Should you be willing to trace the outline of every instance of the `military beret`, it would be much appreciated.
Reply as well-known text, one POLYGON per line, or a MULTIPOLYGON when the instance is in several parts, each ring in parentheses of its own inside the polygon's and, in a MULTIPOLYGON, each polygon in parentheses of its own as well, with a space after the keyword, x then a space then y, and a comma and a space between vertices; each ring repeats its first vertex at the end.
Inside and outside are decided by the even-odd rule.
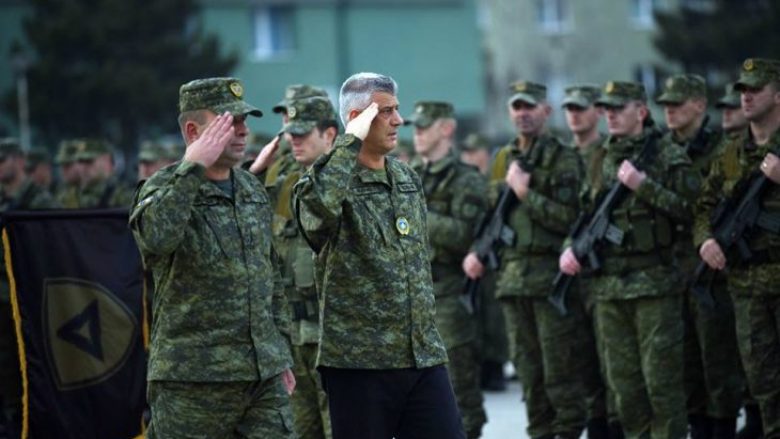
POLYGON ((546 100, 547 96, 547 87, 541 84, 528 81, 518 81, 510 84, 510 91, 511 95, 508 102, 511 106, 515 101, 520 100, 526 103, 534 106, 546 100))
POLYGON ((584 108, 591 107, 601 95, 601 90, 598 85, 588 84, 579 84, 566 87, 565 92, 565 96, 562 103, 562 107, 573 106, 584 108))
POLYGON ((419 128, 426 128, 432 125, 437 120, 443 118, 454 118, 454 109, 453 105, 447 102, 437 101, 420 101, 415 104, 414 112, 405 120, 419 128))
POLYGON ((656 102, 661 105, 674 104, 680 104, 688 99, 706 97, 706 82, 704 78, 695 74, 678 74, 669 77, 664 83, 662 94, 657 97, 656 102))
POLYGON ((716 108, 732 108, 736 109, 741 107, 741 97, 739 92, 734 89, 734 83, 730 83, 725 86, 724 94, 716 103, 716 108))
POLYGON ((301 84, 295 84, 289 86, 286 88, 284 98, 275 106, 271 109, 275 113, 285 113, 291 102, 295 100, 308 98, 318 96, 327 98, 328 96, 325 90, 321 88, 309 85, 301 84))
POLYGON ((212 78, 193 80, 181 86, 179 92, 179 112, 183 112, 199 110, 210 110, 217 114, 228 112, 235 116, 244 115, 262 116, 262 112, 257 108, 246 103, 243 99, 244 91, 240 80, 233 78, 212 78))
POLYGON ((282 131, 294 135, 304 135, 310 133, 319 123, 330 122, 336 123, 337 117, 334 108, 329 99, 318 96, 292 101, 287 108, 288 122, 283 126, 282 131))
POLYGON ((743 62, 739 77, 734 86, 735 90, 741 91, 745 88, 761 88, 771 82, 780 82, 780 60, 756 58, 749 58, 743 62))
POLYGON ((8 137, 0 139, 0 158, 4 159, 10 155, 18 154, 22 154, 21 144, 17 138, 8 137))
POLYGON ((602 90, 601 97, 596 100, 596 106, 617 107, 621 107, 632 101, 637 101, 646 102, 646 95, 644 86, 640 83, 636 82, 618 81, 608 81, 602 90))
POLYGON ((76 145, 75 160, 92 160, 99 156, 106 154, 112 154, 114 151, 113 146, 107 141, 100 139, 83 139, 75 141, 76 145))
POLYGON ((461 149, 464 151, 473 151, 483 149, 489 149, 490 147, 488 140, 479 134, 477 133, 470 133, 464 140, 461 145, 461 149))

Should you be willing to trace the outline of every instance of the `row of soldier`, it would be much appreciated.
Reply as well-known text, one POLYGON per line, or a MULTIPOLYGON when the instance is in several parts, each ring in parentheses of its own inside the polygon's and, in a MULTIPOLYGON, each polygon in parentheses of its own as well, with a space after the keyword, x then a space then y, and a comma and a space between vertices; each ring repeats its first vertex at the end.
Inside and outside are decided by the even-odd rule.
MULTIPOLYGON (((672 77, 657 102, 663 106, 669 132, 658 144, 658 162, 640 170, 631 163, 652 130, 643 87, 636 83, 610 82, 603 86, 570 86, 563 104, 575 148, 569 148, 545 132, 550 111, 544 85, 524 81, 513 84, 508 107, 518 138, 495 155, 488 185, 473 168, 463 165, 454 155, 455 116, 453 106, 444 102, 419 102, 407 120, 414 125, 415 158, 411 164, 420 177, 427 202, 431 267, 437 311, 436 323, 448 352, 450 376, 468 437, 478 437, 486 420, 479 391, 477 323, 461 297, 463 270, 471 277, 483 276, 482 260, 466 257, 474 228, 503 184, 510 186, 522 203, 507 220, 518 236, 511 248, 504 249, 496 289, 506 320, 514 364, 522 381, 528 413, 530 437, 577 437, 586 425, 590 437, 617 437, 623 429, 628 437, 683 437, 688 423, 694 437, 732 437, 745 389, 737 348, 734 311, 728 289, 716 289, 717 311, 704 309, 682 290, 696 260, 690 228, 694 206, 710 204, 721 195, 713 183, 703 186, 710 191, 699 197, 700 180, 722 167, 733 182, 742 173, 734 169, 747 162, 742 149, 747 133, 764 136, 759 152, 766 152, 767 133, 762 122, 776 117, 771 99, 755 111, 752 94, 776 93, 780 66, 769 60, 746 61, 737 86, 752 111, 743 112, 731 89, 717 105, 723 109, 724 135, 709 133, 700 150, 684 148, 700 131, 706 109, 704 80, 692 74, 672 77), (567 317, 558 316, 546 300, 557 268, 574 275, 580 267, 567 251, 557 260, 566 235, 579 210, 592 206, 593 198, 617 179, 638 194, 614 218, 627 233, 624 249, 606 249, 605 271, 581 277, 567 317), (605 112, 610 137, 598 134, 598 120, 605 112)), ((307 167, 331 148, 339 129, 335 109, 321 90, 307 87, 292 90, 274 111, 282 114, 291 153, 271 163, 279 139, 273 140, 247 168, 262 180, 272 198, 274 244, 283 262, 282 276, 291 310, 290 338, 298 387, 292 398, 296 428, 303 437, 329 437, 327 403, 315 368, 319 330, 315 267, 307 241, 299 234, 290 202, 293 187, 307 167)), ((764 409, 765 434, 776 431, 771 395, 767 395, 766 364, 750 364, 750 354, 759 355, 749 344, 740 348, 748 377, 756 380, 754 393, 764 409)), ((770 292, 778 276, 764 265, 773 265, 771 238, 756 240, 769 248, 757 274, 743 278, 770 292)), ((767 342, 750 329, 751 320, 740 322, 748 343, 767 342)), ((750 298, 752 283, 740 286, 746 313, 757 306, 750 298)), ((697 221, 698 242, 706 235, 707 221, 697 221)), ((773 157, 746 149, 771 167, 773 157)), ((723 255, 714 255, 713 265, 723 268, 723 255)), ((741 268, 751 271, 751 262, 741 268)))

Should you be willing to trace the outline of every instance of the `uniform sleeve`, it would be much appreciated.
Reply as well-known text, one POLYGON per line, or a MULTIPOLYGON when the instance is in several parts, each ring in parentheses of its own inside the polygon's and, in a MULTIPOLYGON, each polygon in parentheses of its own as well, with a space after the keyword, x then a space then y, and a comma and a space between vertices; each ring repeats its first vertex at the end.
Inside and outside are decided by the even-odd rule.
POLYGON ((281 276, 281 272, 283 264, 278 254, 272 247, 272 257, 274 284, 274 290, 272 298, 272 314, 276 325, 283 337, 287 342, 289 348, 290 345, 290 335, 292 322, 291 319, 291 311, 281 276))
POLYGON ((711 213, 718 203, 721 197, 722 187, 724 180, 722 170, 720 166, 720 162, 717 158, 711 162, 707 178, 704 181, 701 194, 694 208, 693 242, 697 249, 701 244, 712 236, 710 222, 710 217, 711 213))
POLYGON ((528 211, 530 217, 537 223, 551 230, 564 234, 568 233, 580 210, 580 193, 584 175, 579 157, 572 151, 566 151, 562 154, 559 154, 554 177, 555 183, 549 194, 544 194, 534 189, 532 176, 532 185, 522 206, 528 211))
POLYGON ((334 235, 340 221, 342 205, 348 194, 350 178, 357 162, 357 157, 363 142, 353 135, 347 134, 338 138, 332 151, 315 162, 294 187, 293 192, 293 204, 298 225, 307 241, 317 253, 324 247, 330 236, 334 235))
MULTIPOLYGON (((677 155, 670 158, 670 165, 666 181, 668 182, 666 186, 659 181, 648 175, 644 182, 635 191, 637 198, 643 202, 662 212, 670 218, 681 223, 688 224, 692 223, 693 207, 701 186, 701 177, 698 171, 693 168, 688 158, 677 155)), ((684 154, 681 149, 677 154, 684 154)))
POLYGON ((459 188, 455 193, 451 203, 450 215, 428 209, 427 220, 430 242, 435 247, 461 254, 466 253, 474 238, 475 227, 487 209, 487 185, 483 177, 475 171, 465 173, 462 178, 457 179, 453 183, 455 187, 459 188))
POLYGON ((198 193, 198 189, 205 180, 205 167, 199 164, 190 162, 182 162, 176 169, 170 179, 158 185, 155 179, 150 180, 141 187, 136 197, 137 201, 131 210, 129 222, 136 238, 137 243, 142 252, 160 255, 170 254, 179 246, 186 230, 181 224, 188 224, 192 211, 191 207, 198 193))

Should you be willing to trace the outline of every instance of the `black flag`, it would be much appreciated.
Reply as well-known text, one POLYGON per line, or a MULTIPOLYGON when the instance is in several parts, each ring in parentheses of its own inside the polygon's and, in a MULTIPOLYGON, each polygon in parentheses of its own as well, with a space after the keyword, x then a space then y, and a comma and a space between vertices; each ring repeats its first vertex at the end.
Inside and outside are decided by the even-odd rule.
POLYGON ((30 212, 13 212, 3 215, 3 240, 18 339, 22 348, 20 360, 24 389, 22 439, 64 438, 131 439, 141 434, 145 395, 146 358, 143 271, 139 253, 127 224, 127 209, 30 212))

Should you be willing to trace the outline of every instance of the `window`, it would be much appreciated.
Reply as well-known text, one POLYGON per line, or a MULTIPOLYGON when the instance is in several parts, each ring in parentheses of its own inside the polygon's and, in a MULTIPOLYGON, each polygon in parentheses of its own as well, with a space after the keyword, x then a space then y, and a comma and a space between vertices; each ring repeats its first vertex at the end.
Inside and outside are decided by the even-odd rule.
POLYGON ((652 28, 654 24, 654 18, 653 13, 657 6, 659 0, 630 0, 631 4, 630 14, 631 12, 631 19, 634 24, 642 28, 652 28))
POLYGON ((283 55, 289 54, 295 50, 295 40, 294 11, 292 7, 286 6, 270 6, 266 7, 257 7, 254 11, 253 21, 254 41, 254 54, 257 59, 269 59, 283 55))
POLYGON ((557 34, 567 32, 571 27, 571 23, 568 5, 568 0, 536 0, 536 12, 537 22, 543 31, 549 33, 557 34))

